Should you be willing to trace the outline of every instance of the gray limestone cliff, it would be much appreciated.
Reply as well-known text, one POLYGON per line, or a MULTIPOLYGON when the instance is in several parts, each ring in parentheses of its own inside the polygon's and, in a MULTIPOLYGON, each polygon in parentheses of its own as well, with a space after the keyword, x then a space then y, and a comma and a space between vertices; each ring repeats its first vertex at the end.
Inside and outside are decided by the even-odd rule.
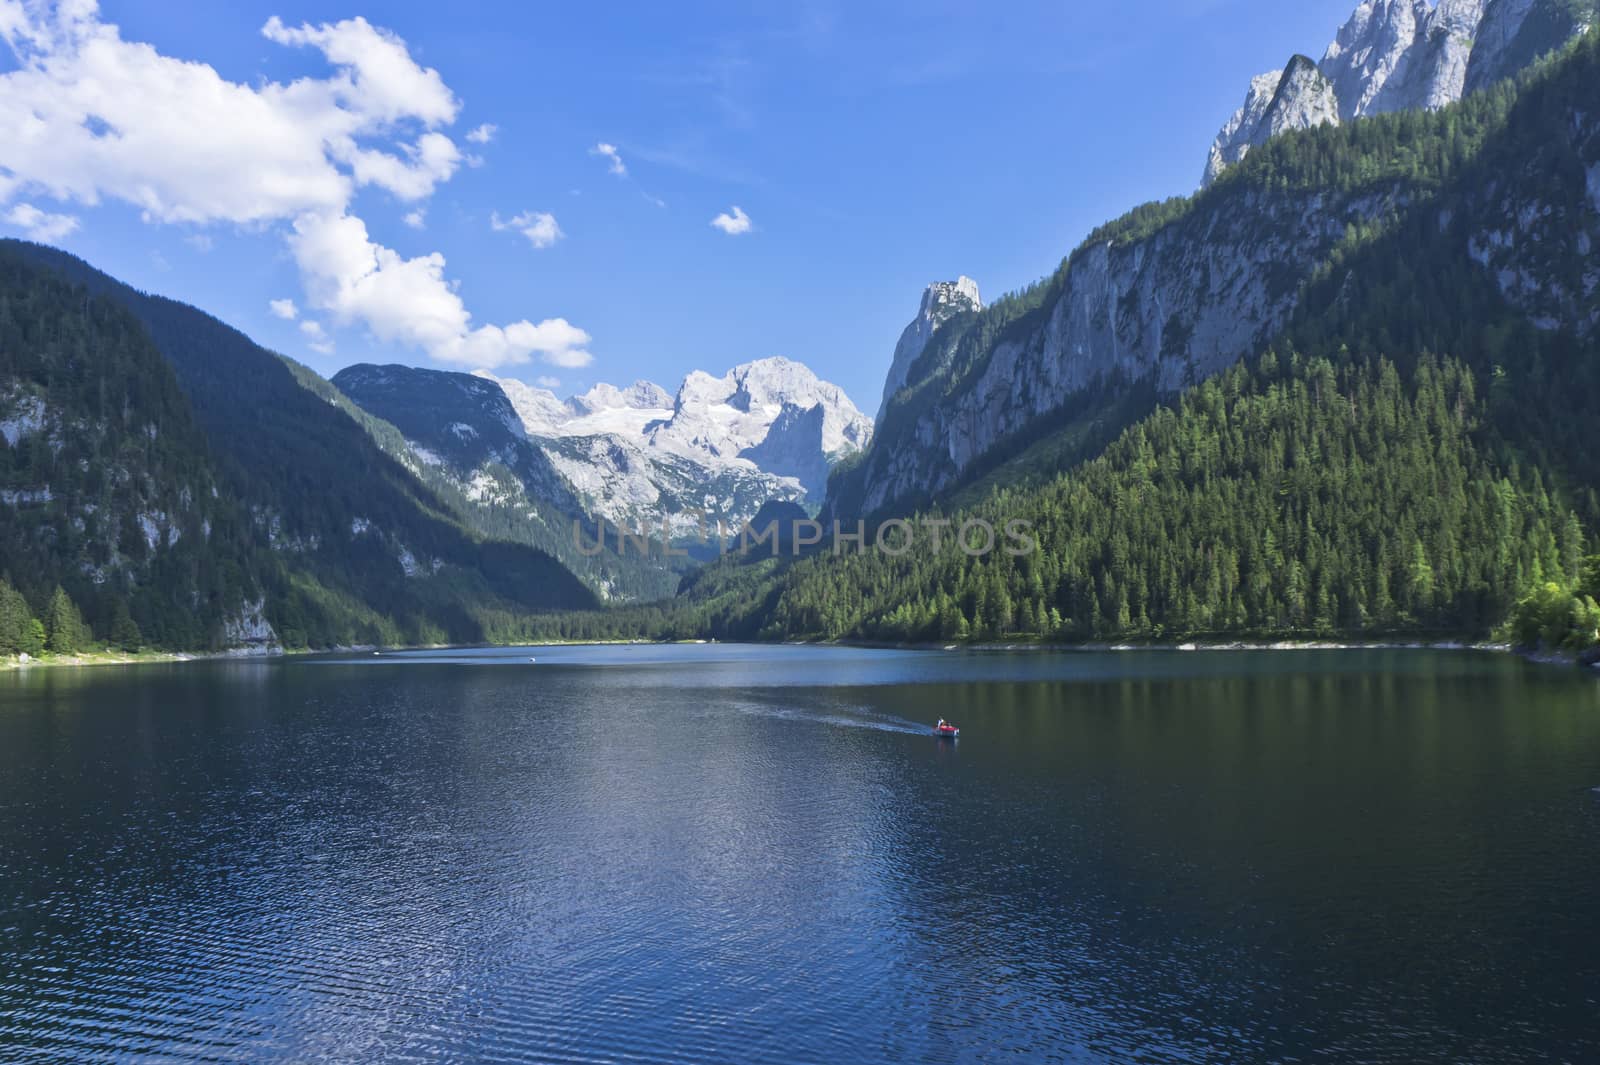
POLYGON ((917 315, 903 332, 896 346, 876 419, 881 419, 895 393, 905 384, 911 368, 924 351, 935 330, 957 314, 981 310, 983 306, 977 283, 965 275, 952 282, 935 282, 925 289, 917 315))
POLYGON ((1284 70, 1261 75, 1253 80, 1244 105, 1232 118, 1212 146, 1206 172, 1207 183, 1229 166, 1241 160, 1250 149, 1287 130, 1311 128, 1325 123, 1339 124, 1339 100, 1332 85, 1310 58, 1296 55, 1284 70))
POLYGON ((1596 22, 1600 0, 1441 0, 1434 6, 1426 0, 1363 0, 1340 30, 1316 67, 1322 78, 1311 78, 1303 68, 1309 61, 1299 56, 1284 70, 1260 75, 1252 81, 1243 104, 1221 129, 1210 151, 1202 182, 1208 185, 1266 139, 1285 131, 1403 110, 1437 109, 1500 80, 1515 75, 1596 22))
POLYGON ((1473 169, 1453 171, 1446 208, 1437 179, 1413 180, 1400 165, 1365 179, 1317 184, 1316 171, 1250 166, 1185 201, 1141 209, 1097 232, 1046 282, 936 329, 909 375, 891 397, 866 455, 831 480, 826 513, 842 520, 914 509, 934 503, 1068 423, 1080 425, 1128 397, 1173 395, 1276 341, 1293 319, 1307 286, 1339 269, 1350 246, 1407 225, 1430 241, 1435 261, 1452 259, 1490 279, 1509 305, 1537 327, 1594 336, 1600 320, 1600 86, 1586 75, 1600 66, 1596 43, 1580 53, 1558 92, 1532 93, 1526 113, 1515 111, 1473 169))

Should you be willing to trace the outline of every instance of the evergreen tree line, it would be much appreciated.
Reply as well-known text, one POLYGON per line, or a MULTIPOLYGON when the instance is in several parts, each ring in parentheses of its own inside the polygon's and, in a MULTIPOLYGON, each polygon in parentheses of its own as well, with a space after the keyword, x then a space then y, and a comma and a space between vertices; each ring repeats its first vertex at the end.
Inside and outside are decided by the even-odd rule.
MULTIPOLYGON (((54 590, 40 613, 36 614, 28 599, 7 581, 0 580, 0 654, 39 656, 47 652, 58 655, 70 655, 95 649, 99 646, 94 633, 69 595, 59 587, 54 590)), ((109 644, 121 650, 135 653, 143 647, 143 638, 131 616, 124 610, 118 616, 112 627, 109 644)))

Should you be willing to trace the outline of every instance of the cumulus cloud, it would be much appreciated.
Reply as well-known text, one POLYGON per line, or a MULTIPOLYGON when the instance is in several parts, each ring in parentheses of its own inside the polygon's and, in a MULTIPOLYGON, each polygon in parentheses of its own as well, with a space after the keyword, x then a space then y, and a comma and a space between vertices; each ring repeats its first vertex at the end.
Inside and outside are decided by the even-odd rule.
POLYGON ((466 139, 473 143, 483 145, 490 143, 499 129, 496 125, 489 123, 483 123, 466 134, 466 139))
POLYGON ((749 233, 752 228, 752 221, 742 208, 736 205, 731 208, 731 213, 725 212, 719 214, 711 220, 711 225, 726 234, 734 236, 749 233))
POLYGON ((409 212, 403 216, 402 220, 405 225, 410 228, 419 230, 424 228, 426 224, 426 208, 419 208, 409 212))
POLYGON ((539 386, 548 389, 554 389, 559 387, 561 383, 560 379, 552 376, 542 375, 535 378, 535 383, 539 386))
POLYGON ((497 212, 491 215, 491 227, 496 231, 514 230, 523 234, 537 250, 551 246, 565 236, 552 213, 534 211, 520 213, 508 220, 502 220, 497 212))
MULTIPOLYGON (((432 126, 454 121, 460 106, 436 70, 415 64, 404 41, 388 30, 373 26, 360 16, 334 24, 287 26, 275 15, 263 26, 262 35, 279 44, 317 48, 340 70, 336 77, 320 84, 320 92, 332 94, 353 111, 385 123, 417 118, 432 126)), ((77 0, 72 6, 93 8, 93 1, 77 0)), ((308 83, 301 80, 288 88, 292 90, 308 83)))
POLYGON ((292 321, 298 317, 298 309, 294 301, 288 298, 274 299, 269 302, 269 309, 273 315, 283 320, 292 321))
POLYGON ((419 347, 437 360, 490 368, 527 361, 536 354, 555 366, 584 366, 592 360, 589 334, 561 318, 474 327, 463 301, 444 276, 445 258, 437 253, 407 259, 394 250, 372 242, 362 219, 345 213, 306 214, 296 220, 290 247, 307 281, 311 304, 342 322, 364 322, 377 338, 419 347))
MULTIPOLYGON (((138 207, 148 222, 282 227, 302 271, 309 305, 339 324, 362 324, 375 336, 415 345, 436 359, 494 365, 540 356, 560 366, 589 362, 588 335, 562 319, 475 326, 437 254, 408 259, 370 239, 364 222, 349 211, 361 187, 376 187, 407 203, 425 200, 467 160, 442 128, 455 122, 461 105, 437 71, 416 63, 402 38, 359 17, 333 23, 290 25, 273 16, 260 30, 267 41, 318 52, 331 69, 326 75, 246 84, 229 81, 208 64, 164 56, 150 45, 123 39, 118 26, 102 21, 96 0, 0 0, 0 36, 13 52, 16 68, 0 75, 0 203, 26 192, 88 207, 115 199, 138 207)), ((69 232, 77 220, 16 202, 2 217, 38 235, 69 232)), ((404 220, 415 227, 425 218, 419 205, 404 220)))
POLYGON ((590 150, 590 154, 606 158, 609 162, 608 170, 612 174, 619 176, 626 176, 628 170, 620 157, 618 150, 615 145, 604 142, 597 144, 590 150))
POLYGON ((79 220, 74 216, 48 212, 28 203, 17 203, 3 215, 5 222, 22 229, 31 240, 43 243, 59 241, 79 228, 79 220))
POLYGON ((359 185, 376 184, 404 198, 419 198, 452 174, 460 155, 449 138, 432 127, 453 120, 458 106, 436 72, 414 64, 399 39, 357 18, 333 25, 290 29, 274 18, 262 30, 271 41, 319 48, 335 69, 331 77, 249 85, 226 81, 209 65, 169 58, 146 44, 124 41, 117 27, 100 21, 93 0, 46 6, 0 1, 0 32, 19 64, 0 79, 0 159, 15 184, 43 189, 56 199, 93 205, 108 197, 131 202, 155 222, 248 223, 282 219, 301 211, 343 207, 359 185), (424 128, 417 140, 384 149, 361 143, 377 136, 392 136, 404 125, 424 128))

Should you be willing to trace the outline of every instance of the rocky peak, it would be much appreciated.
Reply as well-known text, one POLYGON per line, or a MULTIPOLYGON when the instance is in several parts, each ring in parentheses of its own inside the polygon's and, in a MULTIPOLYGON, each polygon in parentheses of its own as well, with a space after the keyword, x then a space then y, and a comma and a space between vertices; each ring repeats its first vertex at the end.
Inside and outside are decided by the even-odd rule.
POLYGON ((1336 124, 1340 121, 1339 104, 1333 85, 1307 56, 1297 55, 1291 59, 1265 112, 1258 131, 1262 141, 1287 130, 1311 128, 1325 123, 1336 124))
POLYGON ((1284 72, 1270 72, 1253 79, 1244 103, 1218 134, 1209 155, 1202 183, 1210 184, 1226 167, 1244 158, 1250 149, 1281 132, 1401 110, 1436 109, 1521 70, 1594 23, 1600 0, 1441 0, 1434 6, 1426 0, 1362 0, 1315 67, 1321 79, 1311 77, 1305 57, 1297 57, 1284 72))
POLYGON ((902 333, 896 347, 886 381, 876 420, 881 421, 891 398, 906 385, 910 369, 923 352, 936 329, 958 313, 980 311, 983 306, 977 282, 963 275, 956 280, 931 283, 924 291, 917 315, 902 333))
POLYGON ((716 457, 735 457, 763 442, 777 418, 789 407, 807 411, 818 406, 823 412, 821 445, 826 456, 834 461, 867 445, 873 425, 855 406, 839 386, 821 380, 803 364, 781 357, 771 357, 736 366, 720 379, 698 370, 686 376, 674 400, 672 417, 648 430, 653 445, 683 454, 707 452, 716 457))
POLYGON ((1225 124, 1212 144, 1204 177, 1204 183, 1209 184, 1227 167, 1240 160, 1256 144, 1255 135, 1276 95, 1285 70, 1279 69, 1258 75, 1252 80, 1243 105, 1225 124))
POLYGON ((567 404, 568 408, 580 415, 589 414, 604 410, 622 409, 641 410, 658 410, 672 406, 673 397, 660 386, 648 381, 641 380, 624 389, 605 383, 598 384, 582 395, 573 397, 567 404))
POLYGON ((1426 0, 1363 0, 1326 50, 1320 67, 1332 85, 1338 101, 1340 119, 1346 121, 1369 112, 1387 90, 1392 90, 1391 82, 1403 82, 1410 69, 1419 35, 1426 29, 1430 13, 1426 0))
POLYGON ((821 500, 830 465, 866 447, 874 428, 839 386, 819 379, 806 365, 780 356, 743 363, 719 377, 699 370, 688 373, 673 394, 646 380, 622 389, 603 383, 563 403, 553 393, 479 371, 477 378, 499 385, 534 441, 594 515, 632 528, 641 522, 657 528, 664 519, 680 533, 693 530, 698 511, 737 525, 768 499, 821 500))
POLYGON ((944 308, 963 309, 981 309, 982 304, 977 283, 972 279, 963 275, 953 282, 936 282, 929 285, 924 292, 919 313, 925 316, 932 316, 944 308))

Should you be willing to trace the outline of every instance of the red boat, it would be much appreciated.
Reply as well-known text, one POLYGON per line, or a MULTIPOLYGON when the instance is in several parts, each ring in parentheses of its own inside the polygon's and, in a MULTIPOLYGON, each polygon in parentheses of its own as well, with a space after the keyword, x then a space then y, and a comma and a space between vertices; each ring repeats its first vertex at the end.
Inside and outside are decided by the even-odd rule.
POLYGON ((956 739, 959 735, 959 728, 941 719, 935 727, 934 733, 938 738, 956 739))

